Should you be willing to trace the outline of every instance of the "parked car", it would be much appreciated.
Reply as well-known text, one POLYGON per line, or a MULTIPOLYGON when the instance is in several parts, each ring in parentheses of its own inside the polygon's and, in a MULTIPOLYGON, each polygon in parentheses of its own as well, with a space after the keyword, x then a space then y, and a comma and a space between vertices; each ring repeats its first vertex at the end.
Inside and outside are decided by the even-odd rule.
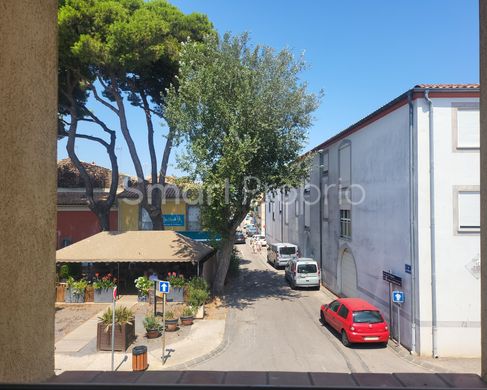
POLYGON ((245 236, 242 231, 237 231, 235 234, 235 244, 245 244, 246 241, 245 236))
POLYGON ((258 233, 257 228, 253 225, 248 225, 246 229, 246 233, 248 237, 252 237, 253 235, 258 233))
POLYGON ((267 248, 267 261, 273 264, 276 268, 280 266, 286 266, 289 261, 290 260, 298 257, 297 252, 298 254, 298 248, 296 245, 288 243, 277 243, 273 244, 269 244, 267 248))
POLYGON ((259 234, 255 234, 252 238, 253 242, 258 245, 263 246, 267 246, 267 243, 264 235, 259 234))
POLYGON ((320 287, 320 270, 316 261, 311 258, 296 258, 290 260, 286 266, 285 271, 285 277, 288 281, 293 289, 297 287, 313 287, 319 289, 320 287))
POLYGON ((340 298, 328 304, 322 305, 320 311, 320 317, 323 324, 327 324, 340 333, 342 342, 347 348, 353 343, 381 343, 386 347, 389 337, 389 328, 379 309, 362 299, 356 298, 340 298))

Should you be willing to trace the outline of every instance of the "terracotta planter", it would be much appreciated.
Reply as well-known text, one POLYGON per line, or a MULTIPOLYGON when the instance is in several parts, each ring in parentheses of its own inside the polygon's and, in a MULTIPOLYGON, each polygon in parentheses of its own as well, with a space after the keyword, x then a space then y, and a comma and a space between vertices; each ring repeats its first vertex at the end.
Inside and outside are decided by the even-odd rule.
POLYGON ((146 330, 146 337, 149 339, 151 339, 159 337, 162 334, 158 331, 160 330, 155 329, 157 330, 146 330))
POLYGON ((193 324, 194 317, 192 316, 181 316, 180 318, 182 326, 188 326, 193 324))
POLYGON ((165 322, 166 327, 166 331, 173 332, 171 331, 176 331, 178 326, 178 319, 166 319, 165 322))
POLYGON ((92 286, 88 286, 85 290, 85 302, 94 302, 94 290, 92 286))
POLYGON ((108 288, 106 289, 95 289, 94 292, 94 302, 97 303, 107 303, 112 302, 113 298, 113 288, 108 288))
MULTIPOLYGON (((132 324, 128 324, 118 325, 115 326, 115 331, 114 350, 119 351, 126 351, 132 342, 136 339, 134 322, 132 320, 132 324)), ((112 326, 109 327, 108 331, 105 331, 106 325, 100 322, 97 325, 97 350, 107 351, 111 351, 111 344, 112 326)))

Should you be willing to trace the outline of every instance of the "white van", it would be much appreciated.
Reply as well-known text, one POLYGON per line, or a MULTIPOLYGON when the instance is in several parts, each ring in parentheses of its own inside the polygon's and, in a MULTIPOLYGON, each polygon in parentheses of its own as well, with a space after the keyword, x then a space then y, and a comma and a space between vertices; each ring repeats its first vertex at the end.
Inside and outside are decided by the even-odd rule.
POLYGON ((285 269, 285 277, 289 282, 293 289, 297 287, 313 287, 319 289, 320 287, 320 270, 317 262, 311 258, 299 258, 295 259, 292 259, 287 265, 285 269))
POLYGON ((267 261, 274 265, 276 268, 280 266, 286 266, 289 261, 290 260, 298 257, 298 248, 296 245, 288 243, 276 243, 272 244, 269 244, 267 250, 267 261))

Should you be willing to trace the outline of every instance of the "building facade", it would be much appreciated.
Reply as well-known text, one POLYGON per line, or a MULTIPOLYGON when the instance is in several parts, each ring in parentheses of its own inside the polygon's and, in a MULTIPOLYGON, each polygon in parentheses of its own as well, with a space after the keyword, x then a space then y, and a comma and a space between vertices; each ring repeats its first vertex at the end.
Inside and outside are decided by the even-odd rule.
POLYGON ((480 356, 480 280, 479 109, 479 85, 418 85, 306 154, 313 161, 309 177, 301 187, 266 195, 266 235, 268 242, 288 242, 298 245, 301 255, 315 258, 322 267, 322 284, 338 295, 364 298, 380 308, 391 326, 391 335, 410 350, 421 355, 452 356, 480 356), (399 305, 391 302, 393 289, 405 292, 405 302, 399 305), (384 273, 392 274, 399 285, 386 282, 384 273))

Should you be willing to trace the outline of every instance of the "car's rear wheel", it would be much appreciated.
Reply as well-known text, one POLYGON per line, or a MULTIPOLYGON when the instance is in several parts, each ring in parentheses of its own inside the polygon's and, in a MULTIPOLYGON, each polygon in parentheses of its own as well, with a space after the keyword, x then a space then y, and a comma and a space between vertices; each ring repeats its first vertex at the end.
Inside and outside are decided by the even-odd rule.
POLYGON ((346 330, 342 330, 341 335, 341 340, 342 344, 346 347, 350 347, 351 345, 351 344, 345 331, 346 330))
POLYGON ((320 319, 322 324, 325 325, 326 325, 326 320, 324 315, 322 311, 320 309, 320 319))

